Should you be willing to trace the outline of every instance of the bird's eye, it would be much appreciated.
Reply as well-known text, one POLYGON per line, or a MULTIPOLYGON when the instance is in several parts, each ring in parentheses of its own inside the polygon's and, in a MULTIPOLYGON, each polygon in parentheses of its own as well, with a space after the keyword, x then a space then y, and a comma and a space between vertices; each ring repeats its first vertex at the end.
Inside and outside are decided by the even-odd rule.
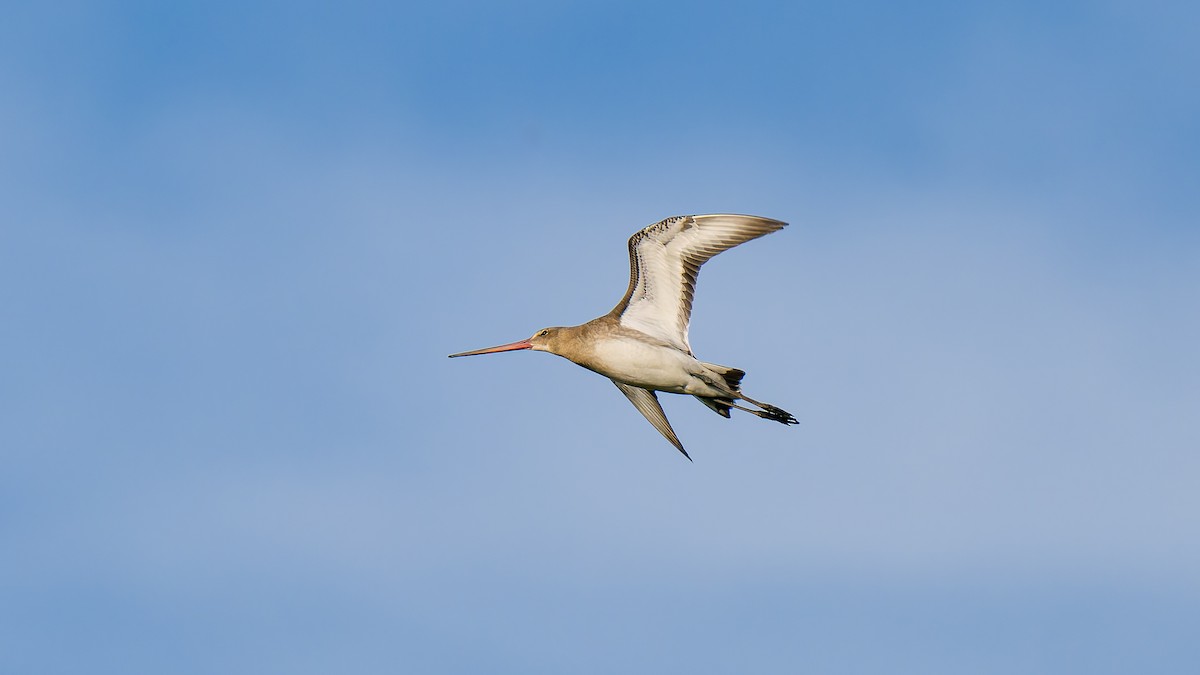
POLYGON ((548 329, 547 329, 540 331, 539 336, 543 337, 548 335, 549 332, 548 329))

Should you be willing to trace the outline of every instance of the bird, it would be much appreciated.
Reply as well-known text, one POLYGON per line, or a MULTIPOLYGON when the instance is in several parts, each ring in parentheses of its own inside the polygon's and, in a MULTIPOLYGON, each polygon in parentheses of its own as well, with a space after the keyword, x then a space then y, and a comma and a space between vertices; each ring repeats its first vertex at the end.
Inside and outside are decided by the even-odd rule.
POLYGON ((687 460, 692 461, 666 416, 655 392, 691 395, 719 415, 730 419, 732 408, 787 425, 798 424, 797 418, 779 407, 754 400, 741 391, 744 370, 698 360, 693 353, 688 337, 691 312, 700 266, 721 252, 784 228, 787 223, 765 217, 731 214, 673 216, 648 226, 632 235, 628 241, 630 272, 628 288, 620 301, 609 313, 577 326, 543 328, 526 339, 503 345, 451 354, 450 358, 523 350, 543 351, 560 356, 610 379, 637 409, 687 460), (750 404, 755 408, 739 405, 738 400, 750 404))

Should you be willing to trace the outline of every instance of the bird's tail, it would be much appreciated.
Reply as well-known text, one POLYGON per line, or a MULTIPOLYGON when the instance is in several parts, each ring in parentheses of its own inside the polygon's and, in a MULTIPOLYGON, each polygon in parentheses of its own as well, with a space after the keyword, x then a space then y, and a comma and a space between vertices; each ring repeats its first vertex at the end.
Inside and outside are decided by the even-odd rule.
POLYGON ((740 384, 746 373, 740 369, 714 364, 701 362, 704 367, 720 375, 724 380, 727 387, 735 393, 740 392, 740 384))

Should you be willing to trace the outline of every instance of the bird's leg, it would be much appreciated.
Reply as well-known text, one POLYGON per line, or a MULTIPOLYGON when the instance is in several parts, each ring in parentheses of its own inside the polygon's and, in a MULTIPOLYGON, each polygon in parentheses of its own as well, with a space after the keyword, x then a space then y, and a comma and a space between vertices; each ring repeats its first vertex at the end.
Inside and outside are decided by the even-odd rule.
POLYGON ((757 401, 746 396, 740 393, 740 398, 762 409, 761 411, 757 411, 733 404, 732 406, 755 415, 761 418, 776 421, 787 425, 794 424, 798 424, 798 420, 791 414, 775 406, 757 401))
POLYGON ((771 416, 765 412, 741 406, 734 402, 728 402, 727 404, 731 407, 757 416, 764 419, 771 419, 771 416))

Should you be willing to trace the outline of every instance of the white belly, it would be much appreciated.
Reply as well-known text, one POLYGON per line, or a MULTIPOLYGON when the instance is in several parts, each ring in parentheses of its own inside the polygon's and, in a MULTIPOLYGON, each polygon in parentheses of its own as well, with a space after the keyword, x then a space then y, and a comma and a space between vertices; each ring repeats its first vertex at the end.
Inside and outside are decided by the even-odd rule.
POLYGON ((600 341, 593 347, 594 362, 587 366, 614 380, 639 387, 674 393, 716 396, 721 394, 695 376, 705 370, 694 357, 673 348, 651 344, 639 340, 626 338, 614 338, 600 341))

